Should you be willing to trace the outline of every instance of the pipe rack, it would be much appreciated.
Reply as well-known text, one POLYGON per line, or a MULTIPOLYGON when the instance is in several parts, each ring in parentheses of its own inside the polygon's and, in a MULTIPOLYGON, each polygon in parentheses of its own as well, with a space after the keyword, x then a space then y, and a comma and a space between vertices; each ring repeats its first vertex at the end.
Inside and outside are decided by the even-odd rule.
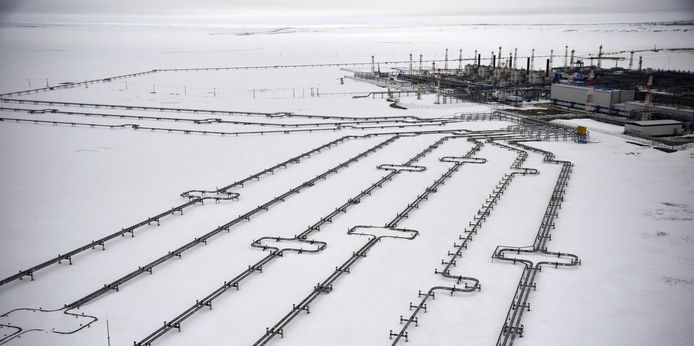
POLYGON ((155 222, 159 225, 161 219, 167 216, 173 215, 178 212, 182 214, 184 209, 199 203, 202 204, 205 199, 212 199, 216 201, 223 200, 234 200, 238 198, 239 193, 225 193, 226 196, 222 197, 217 196, 213 197, 196 197, 192 198, 187 202, 148 218, 138 223, 106 236, 83 245, 64 254, 60 254, 53 258, 25 270, 20 270, 18 273, 4 279, 0 280, 0 286, 4 285, 27 276, 34 280, 34 273, 51 265, 60 263, 67 260, 71 266, 72 263, 72 257, 89 249, 100 247, 105 250, 105 243, 123 236, 129 233, 134 237, 134 231, 139 228, 155 222))
MULTIPOLYGON (((182 113, 237 116, 252 116, 272 118, 304 118, 311 119, 351 121, 378 120, 387 121, 418 122, 431 120, 431 118, 425 118, 413 116, 378 116, 358 117, 327 115, 296 114, 292 112, 257 112, 226 110, 216 110, 189 108, 157 107, 151 106, 121 105, 113 104, 72 102, 18 99, 6 98, 0 98, 0 102, 6 103, 70 107, 115 109, 120 110, 182 113)), ((492 112, 478 112, 469 114, 491 115, 518 118, 511 113, 508 114, 497 111, 492 112)))
MULTIPOLYGON (((270 251, 270 254, 230 280, 224 282, 222 286, 211 293, 203 299, 196 300, 195 304, 172 319, 143 339, 133 344, 137 346, 149 345, 172 329, 176 328, 180 331, 180 323, 190 317, 201 308, 206 305, 211 306, 212 301, 233 286, 238 290, 241 282, 255 272, 262 273, 262 267, 278 257, 283 257, 285 250, 299 253, 310 252, 318 252, 328 245, 324 243, 306 239, 312 234, 319 231, 324 224, 332 222, 333 218, 342 213, 346 213, 349 208, 362 202, 360 201, 370 195, 375 190, 381 187, 403 171, 395 170, 389 173, 336 208, 330 213, 320 218, 320 220, 309 226, 301 233, 293 238, 263 237, 250 243, 252 247, 260 248, 265 251, 270 251), (310 244, 320 243, 324 246, 318 251, 307 251, 302 248, 287 248, 269 247, 261 243, 266 240, 280 241, 287 240, 305 242, 310 244), (200 306, 200 302, 205 303, 200 306)), ((410 166, 422 158, 451 137, 444 137, 429 146, 408 160, 401 166, 410 166)))
POLYGON ((244 221, 249 221, 255 215, 267 210, 272 206, 279 203, 284 202, 286 198, 299 193, 304 189, 312 187, 318 182, 325 179, 330 175, 335 174, 340 170, 390 144, 399 137, 395 136, 388 139, 345 161, 329 169, 309 180, 297 186, 240 216, 232 220, 181 246, 174 250, 170 251, 151 262, 131 272, 95 291, 66 305, 65 308, 74 308, 79 307, 113 290, 118 291, 119 286, 147 272, 151 274, 154 267, 158 266, 176 257, 181 258, 183 253, 201 244, 206 244, 214 236, 225 231, 230 232, 230 228, 244 221))
POLYGON ((284 336, 284 328, 296 317, 303 311, 310 312, 310 304, 318 298, 322 294, 329 294, 333 289, 333 284, 341 276, 345 273, 349 273, 351 266, 355 264, 359 259, 366 257, 368 250, 383 239, 391 238, 398 239, 413 240, 420 233, 414 230, 402 229, 389 229, 392 231, 412 234, 410 236, 388 235, 377 236, 369 233, 358 233, 354 231, 358 228, 368 228, 371 226, 356 226, 348 231, 348 234, 352 234, 368 236, 369 240, 361 247, 352 254, 343 264, 336 268, 334 272, 323 281, 315 286, 313 290, 301 301, 297 304, 293 304, 291 311, 282 318, 272 328, 266 328, 265 334, 253 344, 256 346, 266 344, 276 335, 284 336))
MULTIPOLYGON (((314 287, 314 290, 298 304, 294 304, 292 310, 271 328, 266 328, 265 334, 253 344, 256 345, 264 345, 277 335, 284 336, 284 328, 303 310, 307 311, 310 304, 322 293, 330 293, 333 289, 333 283, 345 272, 349 273, 351 266, 361 258, 366 256, 367 251, 383 238, 391 237, 393 236, 383 236, 377 237, 372 234, 370 240, 358 250, 354 252, 352 256, 340 266, 326 279, 321 283, 314 287)), ((420 203, 428 199, 429 195, 438 192, 437 188, 441 185, 457 171, 464 162, 457 162, 430 186, 426 188, 424 193, 420 194, 390 221, 383 228, 395 231, 403 231, 396 228, 399 222, 406 218, 412 210, 417 209, 420 203)), ((413 160, 428 153, 446 140, 456 137, 452 136, 443 138, 413 158, 413 160)), ((470 291, 478 287, 479 283, 475 278, 466 278, 475 283, 470 287, 466 284, 465 288, 459 288, 453 287, 450 291, 470 291)), ((478 143, 464 156, 469 158, 480 149, 483 143, 478 143)), ((349 235, 358 227, 367 228, 374 226, 356 226, 350 230, 349 235)), ((412 164, 411 160, 404 165, 412 164)), ((392 174, 401 171, 394 171, 392 174)), ((414 236, 408 239, 414 239, 414 236)))
MULTIPOLYGON (((263 210, 267 210, 272 205, 290 196, 322 179, 373 151, 395 140, 401 136, 437 133, 450 135, 436 142, 401 166, 409 166, 448 139, 459 137, 468 137, 474 141, 478 139, 498 140, 503 139, 512 140, 515 145, 522 146, 518 141, 524 137, 498 131, 480 131, 466 133, 466 130, 442 130, 437 131, 397 132, 390 133, 372 134, 362 136, 346 136, 248 177, 223 188, 212 191, 202 190, 190 190, 180 195, 192 199, 188 203, 205 198, 213 199, 221 197, 204 197, 208 193, 224 193, 231 194, 225 191, 233 186, 243 186, 243 183, 250 181, 281 167, 298 162, 298 158, 307 157, 312 153, 331 146, 348 139, 393 135, 393 137, 312 179, 241 216, 227 224, 219 227, 204 235, 144 266, 90 294, 62 307, 66 311, 78 307, 112 290, 117 290, 120 285, 146 272, 151 273, 153 267, 163 263, 174 257, 181 257, 181 253, 201 243, 206 243, 209 238, 225 230, 228 232, 230 227, 243 220, 250 220, 250 217, 263 210), (197 193, 203 196, 192 196, 197 193)), ((276 241, 290 240, 269 237, 265 237, 251 243, 252 247, 260 247, 271 252, 270 254, 233 279, 204 298, 196 302, 196 304, 169 322, 165 322, 164 326, 150 335, 156 339, 167 331, 174 328, 180 329, 180 322, 191 316, 205 305, 211 308, 212 301, 217 297, 230 288, 238 288, 238 283, 255 272, 262 272, 262 267, 276 257, 281 257, 283 251, 304 252, 317 252, 326 246, 316 250, 309 250, 301 248, 278 248, 261 245, 261 242, 270 239, 277 239, 276 241)), ((402 171, 403 170, 394 170, 379 181, 360 193, 355 199, 351 199, 298 236, 291 240, 298 240, 313 244, 321 243, 313 240, 306 241, 307 236, 313 232, 318 231, 324 223, 331 222, 334 217, 341 213, 346 213, 347 208, 360 202, 361 199, 402 171)), ((456 161, 452 168, 433 183, 424 193, 420 195, 390 222, 385 226, 392 229, 432 193, 464 163, 475 163, 474 161, 456 161)), ((495 116, 500 119, 507 118, 502 114, 497 112, 490 114, 481 115, 460 116, 460 118, 468 120, 492 120, 495 116)), ((377 242, 371 239, 354 255, 359 254, 353 261, 348 260, 347 265, 344 269, 349 273, 349 267, 361 257, 377 242)), ((466 283, 465 288, 452 287, 444 288, 452 293, 456 291, 474 291, 475 287, 480 290, 481 286, 474 278, 469 278, 475 283, 471 286, 466 283)), ((461 276, 450 276, 448 270, 452 265, 452 259, 445 269, 446 273, 440 272, 443 276, 461 281, 461 276)), ((514 174, 537 174, 527 169, 522 169, 524 171, 511 173, 506 183, 501 185, 507 186, 514 174)), ((284 323, 279 329, 266 329, 266 335, 270 334, 268 341, 279 331, 283 332, 284 323)), ((474 226, 475 230, 489 214, 490 210, 482 214, 474 226)), ((327 294, 332 288, 332 279, 329 291, 326 286, 318 287, 327 294)), ((472 151, 478 150, 482 143, 478 143, 472 151)), ((520 163, 514 162, 513 168, 519 168, 520 163)), ((405 328, 398 336, 406 336, 405 328)), ((292 320, 296 314, 290 313, 288 315, 293 315, 286 323, 292 320)), ((304 310, 302 306, 300 310, 308 311, 308 304, 304 310)), ((469 158, 473 155, 469 153, 464 157, 469 158)), ((142 342, 136 345, 150 344, 142 342)), ((563 189, 556 192, 563 194, 563 189)), ((408 322, 417 321, 410 318, 408 322)), ((546 161, 550 157, 546 155, 546 161)), ((30 274, 33 278, 33 270, 30 274)), ((335 279, 342 274, 338 274, 335 279)), ((391 333, 391 337, 395 335, 391 333)))
MULTIPOLYGON (((474 113, 471 115, 460 115, 459 119, 442 121, 438 121, 431 124, 414 123, 407 125, 384 125, 368 127, 368 126, 339 125, 332 127, 320 128, 297 129, 250 131, 238 131, 234 132, 203 130, 179 129, 175 128, 153 127, 143 126, 131 123, 114 125, 91 123, 46 120, 2 117, 0 117, 0 122, 6 121, 11 122, 40 125, 43 124, 57 126, 62 125, 74 127, 100 128, 109 129, 124 129, 129 128, 137 131, 142 130, 148 130, 151 132, 158 132, 184 134, 188 135, 192 134, 205 135, 234 136, 249 135, 284 134, 323 132, 333 132, 349 128, 357 130, 364 130, 394 128, 419 127, 434 125, 442 126, 448 123, 456 123, 464 121, 492 120, 496 118, 512 121, 517 121, 517 119, 495 113, 474 113)), ((421 134, 430 133, 450 133, 454 131, 459 131, 464 129, 449 129, 445 130, 414 131, 408 133, 417 133, 421 134)))
POLYGON ((119 114, 87 112, 63 111, 56 109, 37 109, 10 107, 0 107, 0 111, 22 112, 26 112, 30 114, 51 114, 70 115, 87 117, 108 118, 153 121, 164 121, 190 123, 198 125, 219 124, 248 125, 287 128, 324 127, 350 126, 356 128, 360 128, 353 125, 371 124, 394 123, 399 124, 399 126, 426 125, 441 125, 453 122, 458 122, 463 121, 457 118, 449 118, 443 117, 424 119, 397 119, 391 120, 379 119, 347 120, 324 122, 302 123, 288 123, 266 122, 242 121, 224 120, 220 118, 210 118, 202 119, 174 117, 151 116, 119 114))
POLYGON ((176 133, 189 135, 191 134, 210 135, 229 136, 252 135, 281 134, 308 133, 338 131, 339 127, 323 128, 318 128, 283 130, 244 131, 229 132, 225 131, 197 130, 141 126, 138 124, 126 124, 112 125, 89 123, 75 122, 44 120, 0 117, 0 122, 5 121, 9 122, 54 125, 52 126, 65 125, 73 127, 103 128, 106 129, 121 129, 130 128, 134 130, 148 130, 152 132, 157 132, 176 133))
MULTIPOLYGON (((189 199, 189 201, 153 216, 142 221, 101 238, 90 242, 84 245, 24 270, 20 270, 17 274, 11 276, 0 280, 0 287, 11 282, 28 276, 34 281, 34 273, 51 265, 59 263, 66 260, 72 265, 72 257, 85 251, 100 246, 104 251, 106 242, 116 239, 129 233, 134 238, 134 231, 144 226, 155 222, 159 225, 161 219, 167 216, 173 215, 177 212, 183 215, 183 210, 198 203, 204 204, 204 200, 211 199, 217 201, 231 199, 238 199, 239 193, 228 192, 228 190, 237 187, 242 186, 246 183, 253 180, 258 180, 265 175, 271 173, 280 168, 286 168, 288 165, 297 163, 313 154, 337 145, 348 140, 359 138, 359 136, 345 136, 293 157, 285 161, 233 183, 213 191, 201 190, 192 190, 184 192, 180 195, 189 199), (208 192, 223 196, 207 197, 208 192), (203 196, 192 196, 192 192, 200 192, 203 196)), ((367 135, 363 138, 371 137, 367 135)))
POLYGON ((491 258, 522 265, 524 269, 517 285, 516 290, 497 340, 496 345, 512 345, 516 337, 523 337, 525 326, 521 323, 523 312, 530 311, 529 296, 531 291, 536 289, 535 279, 542 266, 565 267, 573 267, 581 264, 581 260, 575 254, 547 251, 546 242, 551 239, 550 232, 555 226, 554 220, 558 215, 558 211, 561 207, 573 164, 568 161, 555 160, 553 153, 539 149, 515 141, 510 143, 527 150, 544 154, 543 161, 549 163, 562 164, 562 168, 556 182, 538 231, 533 245, 529 247, 515 247, 497 246, 491 258), (538 254, 546 256, 555 256, 559 258, 568 258, 570 262, 546 261, 534 262, 526 259, 510 258, 505 255, 509 252, 531 254, 538 254))
POLYGON ((96 317, 91 315, 87 315, 83 313, 79 314, 74 313, 69 310, 58 309, 54 310, 47 310, 39 308, 18 308, 3 314, 0 317, 6 317, 16 312, 22 311, 41 312, 54 312, 63 311, 63 314, 77 318, 84 318, 88 319, 88 322, 80 324, 79 328, 66 331, 58 331, 54 329, 49 330, 40 328, 26 329, 16 326, 5 324, 0 324, 0 327, 4 327, 14 329, 15 332, 7 335, 0 339, 0 345, 5 344, 14 339, 21 337, 22 334, 34 331, 40 331, 66 335, 69 334, 73 334, 85 328, 88 328, 99 319, 96 317))
MULTIPOLYGON (((418 297, 422 298, 418 305, 413 305, 410 301, 410 310, 415 309, 407 319, 400 316, 400 323, 406 322, 398 333, 388 332, 391 340, 395 337, 391 345, 396 345, 402 338, 409 339, 408 329, 412 323, 418 324, 418 315, 422 309, 426 312, 426 303, 429 297, 435 298, 434 291, 441 290, 449 291, 451 295, 455 292, 472 292, 476 289, 481 291, 481 285, 477 279, 458 275, 452 275, 449 270, 457 265, 457 258, 462 258, 462 253, 478 232, 486 218, 490 216, 492 210, 508 187, 513 178, 518 175, 540 174, 536 169, 520 167, 528 156, 525 151, 501 144, 489 138, 488 143, 510 150, 515 151, 519 154, 510 167, 514 172, 505 174, 486 199, 482 206, 473 217, 473 221, 470 222, 458 239, 461 243, 453 242, 454 252, 447 251, 448 261, 441 259, 442 270, 434 269, 434 274, 443 276, 444 278, 456 280, 456 284, 464 284, 463 288, 457 287, 432 286, 427 293, 423 294, 419 290, 418 297)), ((479 148, 483 143, 474 138, 469 139, 475 142, 479 148)), ((485 161, 466 161, 470 163, 485 163, 485 161)), ((472 155, 469 153, 463 158, 472 159, 472 155)), ((448 158, 444 157, 442 161, 448 158)))

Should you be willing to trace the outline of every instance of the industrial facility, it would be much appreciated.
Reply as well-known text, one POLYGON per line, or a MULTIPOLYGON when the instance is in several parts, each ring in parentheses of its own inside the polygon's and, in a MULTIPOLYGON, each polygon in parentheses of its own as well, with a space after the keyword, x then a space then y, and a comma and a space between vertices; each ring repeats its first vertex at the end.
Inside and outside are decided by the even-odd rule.
POLYGON ((456 59, 449 59, 448 48, 442 60, 424 60, 422 54, 416 62, 410 53, 409 60, 397 62, 407 64, 407 68, 395 67, 384 73, 372 55, 371 71, 353 71, 352 78, 377 84, 389 89, 388 95, 416 93, 419 100, 423 93, 436 93, 436 104, 452 103, 461 100, 479 102, 495 102, 514 107, 522 107, 524 103, 530 102, 534 105, 545 105, 554 108, 553 114, 592 118, 614 124, 627 125, 625 132, 639 136, 677 136, 694 131, 694 73, 687 71, 666 71, 643 68, 643 58, 639 57, 637 67, 634 61, 634 53, 669 51, 692 51, 694 48, 659 49, 624 52, 604 52, 601 45, 597 54, 578 56, 565 45, 562 66, 555 66, 562 56, 554 54, 553 50, 547 55, 536 55, 533 48, 528 56, 519 56, 517 48, 504 54, 502 47, 483 58, 482 54, 475 49, 473 56, 464 58, 461 49, 456 59), (629 53, 628 67, 603 68, 602 64, 612 60, 617 64, 628 59, 622 55, 629 53), (643 121, 662 120, 648 125, 643 121), (535 67, 538 61, 542 61, 540 70, 535 67))
POLYGON ((551 100, 552 104, 574 108, 579 108, 584 109, 591 108, 591 111, 612 114, 617 114, 624 109, 624 103, 630 101, 634 101, 635 94, 635 90, 604 89, 600 89, 577 85, 557 83, 551 84, 551 100), (590 92, 592 92, 592 100, 588 101, 590 92))

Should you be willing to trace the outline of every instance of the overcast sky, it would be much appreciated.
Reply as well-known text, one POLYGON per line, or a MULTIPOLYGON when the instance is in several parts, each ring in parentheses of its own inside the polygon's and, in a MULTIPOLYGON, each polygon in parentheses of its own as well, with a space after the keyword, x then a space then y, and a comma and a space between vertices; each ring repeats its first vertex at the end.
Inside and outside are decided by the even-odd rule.
POLYGON ((568 19, 583 22, 630 21, 673 20, 694 19, 694 0, 582 0, 578 1, 556 0, 365 0, 133 0, 0 0, 0 12, 3 18, 113 18, 149 18, 162 16, 179 19, 224 18, 240 22, 258 20, 268 22, 301 21, 322 23, 331 20, 363 24, 371 18, 434 18, 439 17, 467 19, 475 18, 473 22, 484 22, 484 18, 505 18, 511 23, 533 22, 562 23, 568 19))

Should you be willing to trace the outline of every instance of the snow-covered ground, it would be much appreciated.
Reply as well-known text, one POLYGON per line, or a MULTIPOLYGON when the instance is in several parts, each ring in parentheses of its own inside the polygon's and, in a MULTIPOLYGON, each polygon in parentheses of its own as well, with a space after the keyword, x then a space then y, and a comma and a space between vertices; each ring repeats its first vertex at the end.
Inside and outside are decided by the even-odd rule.
MULTIPOLYGON (((0 207, 0 275, 1 279, 186 202, 178 194, 191 189, 215 190, 329 142, 350 136, 330 147, 231 189, 240 199, 195 205, 129 235, 72 257, 73 264, 57 264, 36 272, 34 281, 14 281, 0 287, 0 314, 16 308, 59 309, 321 174, 329 174, 201 244, 139 276, 72 311, 99 319, 73 335, 31 331, 7 341, 7 345, 104 345, 107 319, 112 345, 128 345, 143 338, 269 254, 250 244, 263 236, 294 238, 390 173, 380 164, 403 164, 421 152, 415 164, 426 171, 400 172, 307 237, 328 244, 318 253, 286 253, 271 260, 214 301, 212 310, 205 307, 154 343, 166 345, 251 345, 369 240, 346 232, 356 225, 384 227, 454 165, 439 158, 464 156, 475 144, 463 138, 451 138, 425 152, 435 141, 468 131, 503 130, 514 123, 503 120, 463 121, 455 115, 490 111, 490 106, 467 103, 433 105, 433 96, 400 98, 407 110, 391 108, 381 97, 351 98, 384 88, 340 77, 350 74, 336 66, 287 69, 169 72, 18 97, 22 99, 246 112, 284 112, 328 117, 196 113, 183 111, 2 103, 3 107, 59 110, 58 114, 0 110, 0 117, 104 125, 136 124, 140 129, 0 122, 0 192, 4 197, 0 207), (222 136, 144 130, 149 127, 230 132, 285 130, 289 133, 222 136), (292 132, 298 123, 306 129, 333 127, 330 131, 292 132), (192 121, 212 118, 236 123, 192 121), (310 88, 320 88, 320 96, 310 96, 310 88), (346 126, 353 116, 363 124, 346 126)), ((689 345, 694 339, 690 321, 694 318, 694 151, 667 152, 627 143, 616 126, 578 119, 560 122, 594 128, 589 145, 563 141, 526 143, 575 164, 547 249, 579 255, 582 265, 565 269, 543 268, 529 299, 531 310, 523 315, 524 333, 517 345, 656 344, 689 345)), ((566 43, 582 54, 595 50, 595 34, 611 50, 688 45, 691 28, 609 24, 578 26, 482 26, 354 28, 303 28, 279 30, 225 27, 42 26, 32 27, 9 25, 0 28, 0 92, 52 84, 160 68, 355 62, 368 62, 372 54, 381 60, 405 60, 409 52, 423 52, 426 58, 442 58, 443 49, 486 52, 517 43, 519 50, 561 51, 566 43)), ((389 331, 400 332, 400 317, 408 318, 421 299, 417 292, 456 283, 434 273, 461 242, 461 236, 510 168, 519 153, 486 143, 473 157, 487 159, 483 164, 466 163, 396 225, 420 232, 415 239, 382 239, 333 284, 333 290, 310 303, 310 315, 303 311, 270 342, 280 345, 390 345, 389 331)), ((408 332, 408 342, 419 345, 494 344, 503 325, 523 267, 490 259, 497 246, 531 246, 562 168, 531 150, 522 166, 540 170, 540 174, 515 177, 451 272, 479 279, 482 290, 468 293, 438 293, 408 332)), ((18 311, 0 319, 0 340, 16 331, 15 327, 71 332, 90 320, 57 313, 18 311)), ((692 69, 691 53, 653 54, 652 67, 692 69)))

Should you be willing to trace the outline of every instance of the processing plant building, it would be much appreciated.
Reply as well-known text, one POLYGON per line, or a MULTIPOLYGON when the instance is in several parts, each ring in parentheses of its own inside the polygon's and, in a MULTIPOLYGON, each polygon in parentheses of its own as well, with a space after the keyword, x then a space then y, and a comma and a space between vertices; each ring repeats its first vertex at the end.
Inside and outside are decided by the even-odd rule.
MULTIPOLYGON (((612 114, 617 114, 623 111, 623 103, 634 101, 635 97, 635 90, 601 89, 597 88, 593 88, 593 95, 591 105, 593 111, 598 112, 612 114)), ((553 104, 568 107, 585 109, 590 87, 557 83, 551 84, 551 94, 550 99, 553 104)))
POLYGON ((647 121, 636 121, 625 124, 625 133, 646 136, 669 136, 682 134, 684 129, 683 127, 683 123, 675 120, 649 120, 647 121))

